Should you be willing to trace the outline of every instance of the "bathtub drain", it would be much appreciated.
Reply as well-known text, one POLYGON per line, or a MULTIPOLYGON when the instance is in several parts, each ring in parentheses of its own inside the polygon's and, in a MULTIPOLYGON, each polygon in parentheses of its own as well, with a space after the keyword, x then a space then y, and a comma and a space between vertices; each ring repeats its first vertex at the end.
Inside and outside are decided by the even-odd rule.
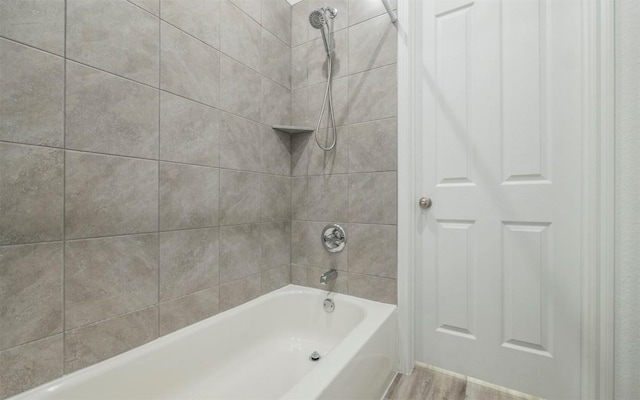
POLYGON ((319 360, 321 358, 320 354, 316 351, 314 351, 309 357, 310 360, 315 362, 319 360))

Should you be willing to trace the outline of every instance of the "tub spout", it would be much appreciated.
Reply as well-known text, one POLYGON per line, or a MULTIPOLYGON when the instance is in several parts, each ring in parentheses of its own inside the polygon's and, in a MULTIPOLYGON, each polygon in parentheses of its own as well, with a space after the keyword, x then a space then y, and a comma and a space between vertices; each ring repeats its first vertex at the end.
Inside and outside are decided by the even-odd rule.
POLYGON ((320 284, 325 285, 327 282, 332 281, 337 279, 338 274, 337 270, 333 269, 330 269, 330 270, 322 274, 320 280, 320 284))

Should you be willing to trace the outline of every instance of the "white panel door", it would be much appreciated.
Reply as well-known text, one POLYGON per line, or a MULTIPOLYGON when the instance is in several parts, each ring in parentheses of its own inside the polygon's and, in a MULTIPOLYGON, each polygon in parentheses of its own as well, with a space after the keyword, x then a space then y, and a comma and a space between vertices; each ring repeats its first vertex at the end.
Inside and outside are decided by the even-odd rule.
POLYGON ((434 206, 420 213, 419 228, 420 263, 417 273, 417 360, 548 399, 580 398, 580 369, 581 131, 581 2, 577 0, 419 0, 423 22, 422 33, 421 107, 423 112, 418 185, 423 195, 431 197, 434 206))

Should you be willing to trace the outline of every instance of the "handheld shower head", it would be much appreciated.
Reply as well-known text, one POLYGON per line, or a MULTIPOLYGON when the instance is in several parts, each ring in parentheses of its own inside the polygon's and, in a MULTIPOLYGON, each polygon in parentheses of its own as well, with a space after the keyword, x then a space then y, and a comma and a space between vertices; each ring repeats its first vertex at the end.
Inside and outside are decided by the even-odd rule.
POLYGON ((310 12, 309 17, 309 21, 312 27, 316 29, 323 29, 323 28, 326 23, 325 13, 324 13, 323 9, 315 9, 310 12))
POLYGON ((335 18, 338 12, 336 8, 328 7, 324 7, 312 10, 309 15, 309 21, 312 27, 321 31, 322 36, 326 52, 329 59, 332 55, 330 41, 331 40, 326 37, 330 35, 329 30, 329 26, 327 22, 327 13, 330 19, 335 18), (326 32, 324 31, 326 26, 326 32))
POLYGON ((324 7, 312 10, 309 15, 309 21, 312 27, 316 29, 321 29, 327 24, 326 15, 328 14, 329 18, 333 19, 337 16, 338 10, 335 8, 326 6, 328 7, 324 7))

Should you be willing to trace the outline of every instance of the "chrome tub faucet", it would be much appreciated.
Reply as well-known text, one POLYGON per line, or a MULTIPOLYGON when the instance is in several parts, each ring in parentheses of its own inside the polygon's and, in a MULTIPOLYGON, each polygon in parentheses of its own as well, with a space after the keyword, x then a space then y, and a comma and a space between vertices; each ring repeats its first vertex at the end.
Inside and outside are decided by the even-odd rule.
POLYGON ((338 273, 336 269, 331 269, 328 271, 323 273, 320 278, 320 284, 325 285, 327 282, 336 280, 337 279, 338 273))

